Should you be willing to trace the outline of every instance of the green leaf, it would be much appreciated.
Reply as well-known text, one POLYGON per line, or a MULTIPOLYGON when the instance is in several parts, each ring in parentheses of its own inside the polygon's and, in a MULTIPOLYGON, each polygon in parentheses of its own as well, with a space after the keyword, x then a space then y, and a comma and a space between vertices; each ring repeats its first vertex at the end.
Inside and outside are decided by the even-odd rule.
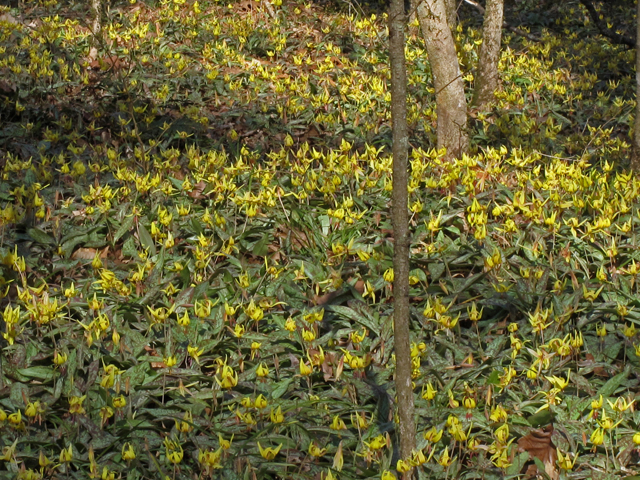
POLYGON ((133 227, 134 218, 133 216, 125 217, 120 226, 116 232, 113 240, 115 244, 119 239, 128 232, 131 231, 132 225, 133 227))
POLYGON ((379 335, 379 325, 375 324, 371 319, 361 313, 356 312, 354 309, 348 307, 335 305, 328 305, 324 308, 328 311, 335 313, 348 319, 356 322, 364 326, 377 335, 379 335))
POLYGON ((596 394, 598 397, 601 395, 606 398, 612 396, 621 385, 628 376, 631 370, 631 366, 627 365, 624 370, 607 381, 596 394))
POLYGON ((152 256, 156 255, 156 249, 155 244, 151 236, 147 230, 142 223, 138 223, 138 228, 139 238, 142 246, 149 251, 152 256))
POLYGON ((124 243, 122 249, 122 254, 126 256, 135 258, 138 254, 133 237, 129 237, 124 243))
POLYGON ((268 247, 270 239, 268 235, 263 235, 261 239, 257 242, 255 244, 253 248, 252 253, 257 256, 263 256, 267 255, 268 251, 268 247))
POLYGON ((17 373, 25 377, 41 381, 45 381, 52 380, 56 375, 56 373, 52 367, 44 366, 35 366, 21 369, 17 369, 17 373))
POLYGON ((273 390, 271 395, 273 399, 278 399, 284 395, 293 381, 295 381, 293 377, 284 380, 276 384, 273 390))
POLYGON ((42 230, 38 228, 34 227, 27 229, 27 233, 31 239, 32 239, 36 242, 43 244, 54 245, 56 242, 54 238, 42 230))
POLYGON ((433 281, 437 280, 441 277, 445 270, 445 266, 444 263, 440 262, 435 262, 433 263, 429 263, 428 268, 430 274, 433 281))

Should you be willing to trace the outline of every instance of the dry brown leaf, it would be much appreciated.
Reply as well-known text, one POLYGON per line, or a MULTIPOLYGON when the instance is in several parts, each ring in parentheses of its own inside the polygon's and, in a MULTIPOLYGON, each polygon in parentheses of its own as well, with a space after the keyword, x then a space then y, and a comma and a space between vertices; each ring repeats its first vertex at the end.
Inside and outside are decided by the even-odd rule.
MULTIPOLYGON (((71 258, 75 260, 91 260, 95 257, 97 250, 92 248, 79 248, 72 254, 71 258)), ((108 253, 108 246, 100 252, 100 258, 105 259, 108 253)))
POLYGON ((206 187, 206 183, 205 182, 201 180, 201 181, 194 185, 193 190, 187 194, 192 198, 197 199, 201 199, 205 197, 203 193, 206 187))
MULTIPOLYGON (((556 466, 557 455, 556 448, 551 439, 554 430, 552 424, 542 429, 534 429, 528 434, 518 440, 518 450, 521 452, 527 452, 532 457, 538 458, 545 465, 545 473, 553 480, 557 480, 559 476, 556 466)), ((529 466, 527 473, 532 469, 529 466)))

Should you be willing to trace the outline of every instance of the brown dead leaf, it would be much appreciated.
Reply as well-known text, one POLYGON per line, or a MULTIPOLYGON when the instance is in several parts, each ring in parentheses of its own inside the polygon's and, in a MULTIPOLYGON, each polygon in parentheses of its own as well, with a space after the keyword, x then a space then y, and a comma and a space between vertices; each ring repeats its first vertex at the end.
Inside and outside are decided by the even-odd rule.
POLYGON ((327 292, 320 296, 314 295, 312 300, 314 305, 319 306, 326 305, 330 303, 336 298, 345 293, 345 289, 344 288, 334 291, 327 292))
MULTIPOLYGON (((98 250, 91 248, 79 248, 72 254, 71 258, 75 260, 92 260, 95 256, 98 250)), ((105 247, 100 254, 100 258, 103 259, 107 257, 109 247, 105 247)))
POLYGON ((203 193, 206 187, 206 183, 205 182, 201 180, 201 181, 194 185, 193 190, 187 194, 191 197, 198 200, 206 197, 203 195, 203 193))
MULTIPOLYGON (((557 455, 556 448, 551 439, 554 429, 552 424, 542 429, 536 429, 532 430, 526 435, 518 440, 518 451, 529 453, 530 457, 538 458, 545 465, 545 473, 553 480, 558 480, 559 474, 556 465, 557 455)), ((527 473, 531 468, 529 466, 527 473)), ((536 467, 536 474, 538 473, 536 467)))
POLYGON ((311 248, 315 246, 314 244, 303 231, 293 228, 291 228, 285 225, 280 225, 276 230, 275 235, 276 237, 284 240, 288 239, 294 251, 298 251, 304 248, 311 248))
MULTIPOLYGON (((591 366, 595 363, 595 359, 593 355, 589 353, 585 353, 585 359, 577 364, 582 367, 587 367, 591 366)), ((601 366, 593 366, 593 374, 597 376, 604 377, 610 377, 606 370, 601 366)))

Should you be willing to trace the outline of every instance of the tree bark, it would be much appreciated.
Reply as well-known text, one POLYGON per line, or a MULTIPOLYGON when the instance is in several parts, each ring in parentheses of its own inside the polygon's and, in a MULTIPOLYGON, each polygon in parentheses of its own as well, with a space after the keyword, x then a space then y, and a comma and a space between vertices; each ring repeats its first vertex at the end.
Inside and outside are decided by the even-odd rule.
POLYGON ((425 41, 436 92, 437 132, 437 148, 447 148, 446 159, 460 158, 468 149, 469 141, 466 127, 467 121, 467 107, 463 82, 452 33, 447 23, 444 0, 424 0, 417 6, 417 13, 425 41))
MULTIPOLYGON (((394 237, 394 279, 393 283, 394 301, 394 346, 396 361, 395 380, 397 399, 397 409, 399 420, 400 454, 402 459, 406 460, 410 458, 415 445, 414 403, 412 381, 412 364, 410 354, 409 264, 410 266, 408 200, 408 150, 407 101, 407 79, 405 59, 405 29, 406 19, 403 0, 391 0, 389 16, 389 51, 391 74, 392 151, 393 159, 393 175, 392 214, 394 237)), ((403 476, 406 480, 410 479, 410 471, 403 476)))
POLYGON ((94 18, 92 27, 93 33, 96 38, 100 34, 102 26, 102 0, 93 0, 91 1, 94 18))
POLYGON ((445 6, 447 22, 450 28, 454 30, 457 24, 457 0, 445 0, 445 6))
POLYGON ((494 98, 494 94, 498 86, 498 64, 499 60, 502 31, 504 0, 487 0, 483 26, 483 39, 480 49, 478 67, 476 73, 474 93, 472 104, 479 108, 485 107, 487 103, 491 102, 494 98))
POLYGON ((636 39, 636 101, 636 112, 634 122, 634 129, 632 145, 631 168, 636 172, 640 172, 640 0, 637 1, 637 16, 636 20, 637 24, 636 39))

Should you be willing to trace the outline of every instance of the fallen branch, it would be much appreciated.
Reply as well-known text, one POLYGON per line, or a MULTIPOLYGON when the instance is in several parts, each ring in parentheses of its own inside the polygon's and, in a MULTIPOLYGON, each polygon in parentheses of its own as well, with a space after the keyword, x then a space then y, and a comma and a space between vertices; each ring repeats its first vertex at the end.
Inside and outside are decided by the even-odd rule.
POLYGON ((579 0, 587 10, 591 18, 601 35, 609 39, 615 43, 635 47, 635 40, 632 38, 618 33, 609 28, 605 21, 601 19, 593 4, 590 0, 579 0))

